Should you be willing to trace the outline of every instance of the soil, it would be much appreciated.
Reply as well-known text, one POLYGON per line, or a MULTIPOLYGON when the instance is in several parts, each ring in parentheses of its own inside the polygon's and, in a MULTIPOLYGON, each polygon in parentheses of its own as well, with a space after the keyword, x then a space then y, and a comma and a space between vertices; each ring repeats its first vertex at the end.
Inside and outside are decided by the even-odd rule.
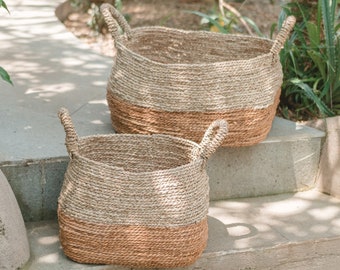
MULTIPOLYGON (((129 23, 131 27, 150 26, 160 25, 167 27, 171 27, 189 30, 202 30, 201 17, 187 12, 188 11, 199 11, 206 14, 213 9, 218 9, 218 5, 215 0, 123 0, 123 7, 121 13, 128 14, 130 18, 129 23)), ((271 1, 269 0, 252 0, 238 1, 225 1, 238 10, 242 15, 247 17, 254 21, 261 31, 268 37, 272 26, 276 22, 281 9, 280 6, 280 0, 271 1)), ((113 41, 110 33, 99 33, 91 30, 88 23, 91 17, 88 13, 76 12, 69 15, 64 22, 65 26, 81 40, 87 43, 96 51, 104 55, 113 56, 113 41)))

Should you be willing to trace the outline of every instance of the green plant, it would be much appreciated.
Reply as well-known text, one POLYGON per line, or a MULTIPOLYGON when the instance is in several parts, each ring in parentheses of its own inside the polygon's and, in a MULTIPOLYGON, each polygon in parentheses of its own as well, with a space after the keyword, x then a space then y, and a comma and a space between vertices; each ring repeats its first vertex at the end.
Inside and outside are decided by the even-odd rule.
MULTIPOLYGON (((115 6, 115 8, 121 11, 123 5, 122 0, 71 0, 71 5, 74 7, 90 14, 90 18, 88 22, 88 26, 93 30, 96 32, 101 33, 106 26, 102 15, 99 8, 102 3, 109 3, 115 6)), ((128 15, 125 15, 126 18, 129 19, 128 15)))
MULTIPOLYGON (((0 76, 2 79, 3 80, 13 85, 13 81, 12 83, 10 76, 6 70, 0 66, 0 76)), ((9 14, 8 6, 7 8, 7 6, 5 2, 6 1, 0 0, 0 8, 2 8, 6 9, 9 14)))
POLYGON ((279 108, 279 112, 283 117, 296 120, 305 120, 309 119, 329 116, 340 115, 340 37, 338 32, 340 27, 337 1, 319 0, 315 9, 317 12, 311 12, 309 5, 302 3, 304 1, 294 1, 283 6, 278 23, 280 28, 285 17, 289 15, 294 15, 299 19, 292 33, 291 37, 282 50, 280 55, 284 76, 281 98, 279 108))
MULTIPOLYGON (((206 26, 207 30, 215 32, 226 33, 242 33, 246 32, 252 35, 255 31, 258 36, 263 36, 256 24, 249 18, 240 14, 238 10, 228 4, 223 0, 219 0, 219 7, 214 6, 212 10, 207 14, 196 11, 190 11, 188 12, 199 16, 202 18, 201 23, 202 25, 206 26)), ((248 0, 239 1, 244 3, 248 0)))

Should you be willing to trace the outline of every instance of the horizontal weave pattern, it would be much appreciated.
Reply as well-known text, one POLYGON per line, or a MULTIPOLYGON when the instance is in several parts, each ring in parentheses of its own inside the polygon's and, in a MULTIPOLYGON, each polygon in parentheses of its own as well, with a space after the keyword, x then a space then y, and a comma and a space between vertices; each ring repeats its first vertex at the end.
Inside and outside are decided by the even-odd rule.
POLYGON ((64 248, 64 252, 67 256, 80 263, 107 264, 115 264, 124 265, 132 267, 142 267, 146 268, 157 267, 165 268, 172 267, 182 267, 194 263, 201 254, 205 248, 208 236, 208 227, 206 218, 198 223, 174 228, 155 227, 151 228, 143 226, 130 225, 128 226, 99 224, 91 222, 86 222, 69 217, 59 208, 58 216, 60 227, 60 237, 61 243, 64 248))
POLYGON ((197 141, 210 121, 219 118, 230 121, 230 134, 222 145, 229 146, 248 146, 263 141, 270 130, 278 102, 283 76, 279 53, 295 24, 296 19, 292 16, 287 17, 275 40, 243 35, 228 35, 203 31, 190 31, 161 27, 144 27, 131 29, 125 19, 112 5, 102 4, 101 11, 114 39, 117 52, 107 85, 107 96, 113 126, 119 132, 151 134, 157 132, 179 136, 197 141), (123 35, 118 31, 119 26, 123 31, 123 35))
POLYGON ((152 149, 142 149, 138 141, 128 140, 132 136, 128 136, 125 145, 123 140, 113 140, 110 145, 106 144, 100 145, 103 151, 99 151, 94 147, 90 150, 88 145, 86 151, 91 151, 90 157, 83 153, 81 147, 78 155, 73 158, 65 175, 64 183, 59 200, 59 204, 69 216, 79 218, 86 221, 98 222, 102 224, 122 224, 126 225, 133 224, 155 226, 165 226, 169 227, 187 225, 201 220, 207 215, 209 199, 209 188, 208 179, 201 160, 194 161, 186 160, 187 164, 179 164, 184 162, 182 156, 174 154, 178 145, 164 149, 164 152, 157 150, 152 155, 152 149), (103 158, 102 163, 90 162, 93 157, 103 158), (109 164, 118 165, 120 169, 115 168, 111 169, 109 164), (144 168, 145 172, 134 172, 140 170, 144 168), (167 153, 172 151, 172 157, 167 153), (153 167, 153 171, 149 171, 150 167, 153 167), (110 163, 105 163, 106 158, 110 163), (131 154, 127 155, 130 150, 131 154), (126 168, 123 172, 122 168, 126 168))
POLYGON ((276 92, 282 85, 282 70, 278 55, 273 55, 269 50, 274 41, 263 39, 233 35, 213 34, 208 32, 190 31, 183 31, 154 27, 138 28, 132 31, 133 38, 129 39, 122 37, 117 44, 117 54, 108 83, 108 88, 117 96, 135 105, 143 107, 171 112, 177 111, 181 112, 224 111, 230 109, 256 109, 265 108, 273 104, 276 92))
POLYGON ((274 102, 271 106, 261 109, 238 109, 223 111, 195 112, 187 112, 183 113, 175 112, 169 112, 158 110, 154 110, 134 105, 115 96, 111 91, 107 91, 107 100, 111 110, 111 117, 113 128, 120 133, 128 133, 147 134, 160 133, 178 136, 197 142, 202 138, 204 131, 214 119, 224 119, 228 121, 229 131, 228 135, 222 143, 223 146, 234 147, 248 146, 256 144, 264 140, 270 131, 271 125, 276 113, 276 109, 279 102, 280 92, 278 88, 274 102))
POLYGON ((119 134, 78 137, 67 109, 60 109, 59 116, 66 133, 66 146, 70 156, 70 160, 58 201, 58 215, 61 243, 66 255, 73 260, 84 263, 101 263, 148 267, 170 267, 183 266, 193 263, 203 251, 207 240, 207 215, 209 203, 209 192, 208 177, 205 169, 206 161, 221 143, 227 134, 227 123, 223 120, 216 120, 207 128, 199 144, 185 139, 166 135, 145 135, 119 134))

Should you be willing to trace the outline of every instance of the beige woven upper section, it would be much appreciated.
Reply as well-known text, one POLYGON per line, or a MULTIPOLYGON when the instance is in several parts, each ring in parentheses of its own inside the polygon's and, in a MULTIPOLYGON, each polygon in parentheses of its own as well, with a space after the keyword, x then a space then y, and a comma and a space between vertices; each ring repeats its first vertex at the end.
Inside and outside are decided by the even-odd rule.
POLYGON ((261 38, 237 35, 229 35, 200 31, 188 31, 159 27, 147 27, 132 29, 130 39, 123 35, 115 42, 118 50, 107 88, 121 98, 133 104, 144 107, 167 111, 221 111, 231 109, 258 109, 265 108, 273 104, 276 93, 282 83, 282 69, 277 55, 270 52, 274 42, 270 40, 261 38))
POLYGON ((207 174, 203 168, 203 159, 191 160, 192 145, 180 140, 176 141, 158 138, 154 136, 146 136, 141 138, 137 135, 125 136, 118 135, 109 137, 96 137, 80 139, 79 144, 79 153, 74 156, 67 170, 64 183, 59 200, 59 205, 67 215, 82 220, 94 223, 106 224, 139 225, 162 227, 182 226, 201 221, 207 215, 209 198, 209 190, 207 174))

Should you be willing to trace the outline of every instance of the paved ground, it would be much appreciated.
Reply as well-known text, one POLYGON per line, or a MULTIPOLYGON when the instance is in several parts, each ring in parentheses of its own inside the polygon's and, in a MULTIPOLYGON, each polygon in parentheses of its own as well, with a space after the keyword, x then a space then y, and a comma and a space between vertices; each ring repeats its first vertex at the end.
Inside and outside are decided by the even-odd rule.
MULTIPOLYGON (((285 194, 264 197, 211 202, 209 212, 209 238, 207 247, 202 256, 195 264, 181 270, 225 270, 254 269, 269 270, 273 269, 286 270, 319 270, 323 269, 332 270, 339 269, 340 257, 338 249, 340 242, 340 200, 313 191, 292 194, 285 194)), ((27 223, 28 234, 31 247, 31 259, 24 269, 29 270, 77 270, 130 270, 130 267, 88 265, 78 264, 66 258, 61 249, 58 234, 58 225, 56 221, 39 222, 27 223)))
POLYGON ((37 0, 12 0, 7 2, 11 13, 7 14, 3 9, 0 13, 0 65, 10 73, 14 87, 0 80, 0 162, 11 162, 60 156, 65 156, 64 133, 57 116, 58 109, 63 106, 69 109, 80 134, 106 133, 113 132, 110 124, 109 111, 105 101, 106 83, 113 59, 95 53, 86 45, 81 42, 65 29, 64 25, 54 16, 55 8, 63 1, 37 0))

